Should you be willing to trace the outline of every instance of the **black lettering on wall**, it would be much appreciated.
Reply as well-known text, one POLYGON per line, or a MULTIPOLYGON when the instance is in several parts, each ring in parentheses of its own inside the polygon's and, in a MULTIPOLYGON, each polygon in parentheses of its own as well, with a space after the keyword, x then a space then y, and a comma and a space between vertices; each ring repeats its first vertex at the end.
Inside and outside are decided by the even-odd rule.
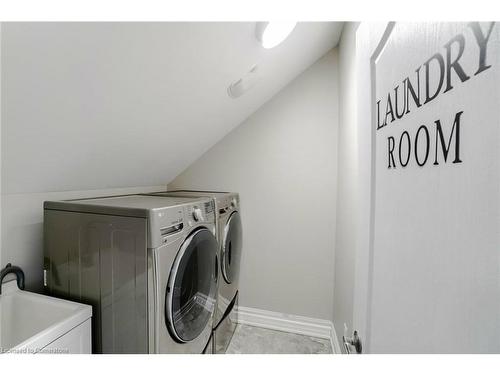
POLYGON ((436 128, 435 157, 434 165, 439 165, 438 158, 438 146, 441 145, 444 161, 446 163, 452 139, 455 133, 455 157, 453 163, 461 163, 462 161, 460 158, 460 119, 463 111, 459 111, 461 112, 456 113, 453 125, 450 134, 447 145, 446 145, 444 136, 440 120, 435 121, 436 128), (439 137, 440 143, 438 143, 438 135, 439 137))
POLYGON ((402 103, 403 101, 403 107, 401 113, 399 113, 398 108, 398 97, 399 85, 395 87, 394 92, 395 93, 394 98, 394 103, 396 118, 398 119, 402 118, 405 113, 406 108, 406 104, 407 100, 406 99, 406 91, 407 91, 404 86, 403 91, 403 98, 402 103))
POLYGON ((430 139, 429 132, 426 126, 425 125, 421 125, 417 131, 415 138, 414 150, 415 156, 416 161, 419 166, 424 166, 428 158, 430 149, 430 139), (425 146, 425 157, 423 161, 420 161, 418 153, 418 145, 419 145, 418 141, 421 130, 424 130, 426 139, 425 146))
MULTIPOLYGON (((424 63, 391 89, 386 96, 376 102, 377 130, 403 118, 407 114, 434 100, 442 93, 446 93, 462 83, 466 82, 478 74, 491 68, 496 59, 488 58, 488 46, 498 42, 498 30, 494 33, 495 22, 484 23, 470 22, 467 26, 467 30, 454 36, 424 63), (473 66, 464 62, 464 55, 468 57, 472 54, 477 54, 477 60, 472 60, 473 66), (494 42, 490 44, 492 33, 494 42)), ((434 121, 434 126, 420 125, 415 133, 413 126, 409 131, 402 129, 399 136, 387 136, 387 163, 388 169, 397 169, 397 163, 403 168, 407 167, 413 156, 417 165, 421 167, 425 166, 430 157, 431 147, 435 147, 433 165, 445 164, 451 159, 450 164, 462 163, 460 152, 462 110, 455 113, 451 126, 447 126, 442 122, 442 118, 434 121), (431 138, 435 141, 431 146, 431 138)), ((431 111, 440 110, 440 106, 434 105, 431 111)), ((468 85, 461 86, 466 90, 468 85)))
POLYGON ((487 52, 487 44, 491 35, 495 22, 491 22, 488 29, 486 37, 485 35, 484 37, 481 27, 478 22, 470 22, 468 25, 472 30, 480 50, 479 57, 478 69, 474 75, 476 75, 490 68, 492 66, 486 64, 487 52))
POLYGON ((454 88, 453 75, 458 77, 461 83, 468 81, 472 77, 492 67, 488 62, 488 48, 492 33, 496 23, 490 22, 483 26, 476 22, 471 22, 466 25, 471 29, 472 33, 460 33, 449 40, 443 47, 443 52, 438 51, 414 71, 416 77, 407 76, 387 94, 385 103, 384 99, 376 101, 377 119, 377 130, 402 118, 414 108, 418 108, 434 100, 442 93, 446 93, 454 88), (468 49, 473 53, 478 53, 478 64, 475 73, 465 70, 470 67, 462 61, 466 48, 473 44, 466 38, 474 39, 477 46, 468 49), (380 112, 385 107, 385 114, 380 112), (420 74, 422 67, 425 73, 420 74), (425 99, 422 92, 425 88, 425 99), (421 85, 421 76, 424 81, 421 85), (394 96, 390 95, 394 92, 394 96))
POLYGON ((377 130, 383 127, 385 125, 381 125, 380 122, 380 101, 381 100, 377 101, 377 130))
POLYGON ((386 113, 384 121, 383 126, 387 125, 387 119, 389 115, 392 117, 391 121, 392 123, 395 119, 393 111, 393 108, 390 94, 388 94, 386 109, 386 113))
POLYGON ((421 105, 420 100, 420 67, 416 70, 417 78, 417 93, 416 93, 412 84, 408 76, 404 81, 405 86, 406 90, 405 96, 406 98, 406 113, 407 115, 410 111, 410 107, 409 103, 410 93, 413 100, 417 107, 418 109, 421 105))
POLYGON ((409 133, 405 130, 401 135, 399 142, 399 161, 402 167, 406 167, 409 161, 411 153, 411 143, 409 133), (403 137, 406 136, 408 150, 405 163, 404 161, 403 163, 402 154, 402 145, 403 137))
POLYGON ((462 82, 466 81, 470 78, 465 72, 459 62, 459 60, 462 56, 464 51, 465 45, 465 39, 462 34, 458 34, 447 43, 445 44, 446 52, 446 88, 443 93, 445 93, 452 89, 453 87, 451 83, 451 71, 452 67, 462 82), (453 63, 451 60, 451 48, 454 43, 458 43, 458 53, 453 63))
POLYGON ((438 96, 443 84, 444 79, 444 75, 445 65, 443 57, 440 53, 436 53, 429 59, 424 63, 425 71, 426 83, 425 81, 426 89, 426 99, 424 105, 431 101, 438 96), (430 63, 434 60, 438 62, 440 74, 439 72, 439 82, 437 87, 434 93, 430 96, 430 89, 429 85, 430 79, 430 63))
POLYGON ((395 143, 394 137, 390 136, 388 138, 388 169, 395 168, 396 168, 393 152, 394 151, 395 143), (391 166, 392 164, 392 168, 391 166))

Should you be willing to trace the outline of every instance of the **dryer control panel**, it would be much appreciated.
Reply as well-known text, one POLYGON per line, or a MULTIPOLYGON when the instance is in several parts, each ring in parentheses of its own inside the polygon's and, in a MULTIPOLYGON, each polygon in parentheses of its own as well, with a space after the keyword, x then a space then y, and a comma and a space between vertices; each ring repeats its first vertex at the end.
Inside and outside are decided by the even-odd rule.
POLYGON ((239 207, 239 196, 236 194, 228 194, 227 197, 222 198, 218 198, 218 215, 223 215, 231 212, 238 209, 239 207))

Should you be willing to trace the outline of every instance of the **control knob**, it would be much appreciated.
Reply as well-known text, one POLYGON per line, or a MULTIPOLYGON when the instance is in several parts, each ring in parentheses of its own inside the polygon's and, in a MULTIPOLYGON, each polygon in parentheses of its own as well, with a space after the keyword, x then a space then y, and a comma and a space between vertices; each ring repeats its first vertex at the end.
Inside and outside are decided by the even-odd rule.
POLYGON ((197 208, 194 208, 192 213, 194 221, 202 221, 203 219, 203 215, 201 209, 196 207, 197 208))
POLYGON ((231 201, 231 206, 232 208, 236 208, 237 206, 237 202, 236 198, 233 198, 231 201))

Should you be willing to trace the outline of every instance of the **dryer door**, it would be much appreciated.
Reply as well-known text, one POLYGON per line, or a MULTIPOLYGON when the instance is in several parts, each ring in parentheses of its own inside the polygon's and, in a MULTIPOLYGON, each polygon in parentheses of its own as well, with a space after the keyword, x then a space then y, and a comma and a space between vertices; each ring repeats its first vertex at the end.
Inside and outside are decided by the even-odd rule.
POLYGON ((217 288, 217 254, 218 244, 213 234, 207 228, 199 228, 189 235, 181 247, 175 259, 168 281, 166 293, 165 315, 168 328, 172 336, 179 342, 188 342, 198 337, 207 326, 214 311, 217 288))
POLYGON ((240 216, 238 212, 234 211, 230 216, 225 227, 222 246, 222 256, 221 254, 222 272, 223 276, 226 282, 230 284, 238 278, 239 273, 242 243, 242 226, 240 216))

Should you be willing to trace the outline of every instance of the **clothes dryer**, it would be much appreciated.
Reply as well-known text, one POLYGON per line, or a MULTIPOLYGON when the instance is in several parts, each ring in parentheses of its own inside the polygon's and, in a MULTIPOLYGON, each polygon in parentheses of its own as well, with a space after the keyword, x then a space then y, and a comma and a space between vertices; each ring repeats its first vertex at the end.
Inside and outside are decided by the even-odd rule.
POLYGON ((240 213, 240 201, 238 193, 230 192, 199 191, 185 190, 176 190, 176 191, 148 193, 158 196, 183 197, 210 197, 214 203, 216 215, 216 231, 219 244, 219 266, 218 289, 214 322, 214 353, 225 353, 235 329, 237 321, 237 315, 240 269, 242 249, 242 225, 240 213))

